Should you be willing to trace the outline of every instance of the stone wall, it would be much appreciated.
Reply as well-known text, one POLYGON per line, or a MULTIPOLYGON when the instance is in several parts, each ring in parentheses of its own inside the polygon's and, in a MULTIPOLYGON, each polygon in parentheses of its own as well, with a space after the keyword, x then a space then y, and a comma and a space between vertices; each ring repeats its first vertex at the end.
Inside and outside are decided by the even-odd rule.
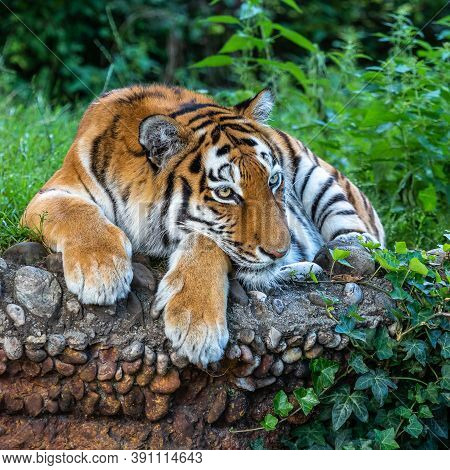
MULTIPOLYGON (((165 268, 140 255, 135 257, 132 291, 127 299, 109 307, 81 305, 67 289, 64 280, 60 255, 48 253, 38 243, 21 243, 3 252, 0 263, 0 448, 247 448, 258 433, 234 433, 232 429, 254 427, 271 408, 273 396, 282 387, 289 395, 295 388, 309 384, 309 361, 321 354, 344 363, 348 354, 348 338, 334 332, 335 320, 327 314, 323 296, 338 298, 333 315, 337 317, 352 304, 358 303, 363 326, 373 327, 386 320, 385 313, 391 302, 383 292, 384 281, 375 280, 375 288, 348 282, 311 284, 295 283, 286 288, 265 293, 255 291, 247 292, 236 282, 232 282, 228 314, 230 340, 224 360, 201 370, 177 356, 164 336, 162 320, 151 318, 151 306, 155 290, 165 268)), ((307 418, 298 413, 281 427, 281 434, 307 418)), ((277 447, 280 433, 265 433, 266 447, 277 447)), ((367 257, 361 250, 352 256, 364 261, 367 270, 367 257)))

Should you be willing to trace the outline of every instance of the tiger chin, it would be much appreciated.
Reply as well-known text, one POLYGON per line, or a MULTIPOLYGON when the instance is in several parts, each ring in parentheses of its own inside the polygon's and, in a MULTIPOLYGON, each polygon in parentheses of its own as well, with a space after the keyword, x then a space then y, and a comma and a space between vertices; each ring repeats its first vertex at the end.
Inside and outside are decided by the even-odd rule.
POLYGON ((32 199, 22 218, 22 224, 31 228, 39 227, 45 242, 52 250, 62 253, 65 279, 69 290, 77 295, 82 303, 110 304, 128 295, 132 278, 131 253, 136 252, 169 259, 169 268, 159 285, 152 309, 152 318, 163 313, 166 334, 179 354, 202 366, 220 359, 228 341, 226 312, 229 276, 237 277, 247 288, 266 289, 296 276, 303 276, 321 269, 311 261, 322 245, 333 240, 345 240, 361 235, 384 244, 384 231, 377 214, 367 197, 340 172, 316 156, 298 140, 267 124, 274 103, 270 90, 263 90, 253 98, 232 107, 221 106, 207 96, 177 87, 152 85, 129 87, 108 92, 91 103, 81 120, 77 133, 61 167, 32 199))

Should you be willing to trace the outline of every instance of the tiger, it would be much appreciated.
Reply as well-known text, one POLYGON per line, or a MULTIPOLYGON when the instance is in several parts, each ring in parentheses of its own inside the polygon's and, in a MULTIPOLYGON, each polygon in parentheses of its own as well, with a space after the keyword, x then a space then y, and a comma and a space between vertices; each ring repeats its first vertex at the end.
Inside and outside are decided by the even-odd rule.
POLYGON ((61 166, 29 203, 21 219, 23 226, 39 230, 44 242, 51 250, 62 253, 64 275, 67 287, 84 304, 109 305, 128 296, 133 275, 132 252, 168 260, 168 269, 159 283, 152 306, 152 318, 163 314, 165 334, 179 355, 202 367, 221 359, 229 339, 226 314, 230 278, 238 280, 248 289, 268 289, 287 280, 294 274, 299 277, 321 273, 321 268, 312 261, 322 246, 334 240, 344 242, 359 236, 384 244, 384 230, 376 211, 366 196, 338 170, 318 157, 299 140, 267 124, 275 101, 272 91, 265 89, 252 98, 233 106, 222 106, 208 96, 179 87, 153 84, 132 86, 107 92, 93 101, 82 116, 76 135, 61 166))

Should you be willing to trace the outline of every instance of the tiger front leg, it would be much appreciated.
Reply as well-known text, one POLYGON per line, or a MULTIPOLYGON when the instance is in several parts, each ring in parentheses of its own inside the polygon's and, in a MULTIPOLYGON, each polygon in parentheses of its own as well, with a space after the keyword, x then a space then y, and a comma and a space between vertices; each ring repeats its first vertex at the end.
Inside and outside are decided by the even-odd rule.
POLYGON ((109 305, 127 296, 133 275, 131 261, 131 244, 123 231, 108 220, 99 206, 67 191, 52 189, 40 193, 31 201, 22 218, 22 224, 40 231, 44 241, 54 251, 62 253, 65 280, 69 291, 77 295, 81 303, 88 304, 109 305))
POLYGON ((228 273, 230 269, 230 263, 228 258, 222 250, 211 240, 201 235, 195 234, 190 234, 181 243, 170 259, 170 269, 160 282, 153 309, 154 317, 164 310, 165 335, 171 340, 173 348, 182 356, 188 358, 191 363, 200 364, 205 368, 208 363, 218 361, 222 356, 229 337, 227 326, 226 312, 228 289, 228 273))

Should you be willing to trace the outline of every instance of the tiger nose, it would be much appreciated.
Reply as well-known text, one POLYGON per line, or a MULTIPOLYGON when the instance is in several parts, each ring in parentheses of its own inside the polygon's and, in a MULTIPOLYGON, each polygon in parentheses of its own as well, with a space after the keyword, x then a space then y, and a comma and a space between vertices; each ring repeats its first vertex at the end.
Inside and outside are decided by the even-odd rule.
POLYGON ((280 250, 276 249, 269 249, 269 250, 261 248, 260 246, 260 251, 264 253, 266 255, 273 259, 275 259, 283 257, 288 252, 289 248, 289 247, 284 248, 280 250))

